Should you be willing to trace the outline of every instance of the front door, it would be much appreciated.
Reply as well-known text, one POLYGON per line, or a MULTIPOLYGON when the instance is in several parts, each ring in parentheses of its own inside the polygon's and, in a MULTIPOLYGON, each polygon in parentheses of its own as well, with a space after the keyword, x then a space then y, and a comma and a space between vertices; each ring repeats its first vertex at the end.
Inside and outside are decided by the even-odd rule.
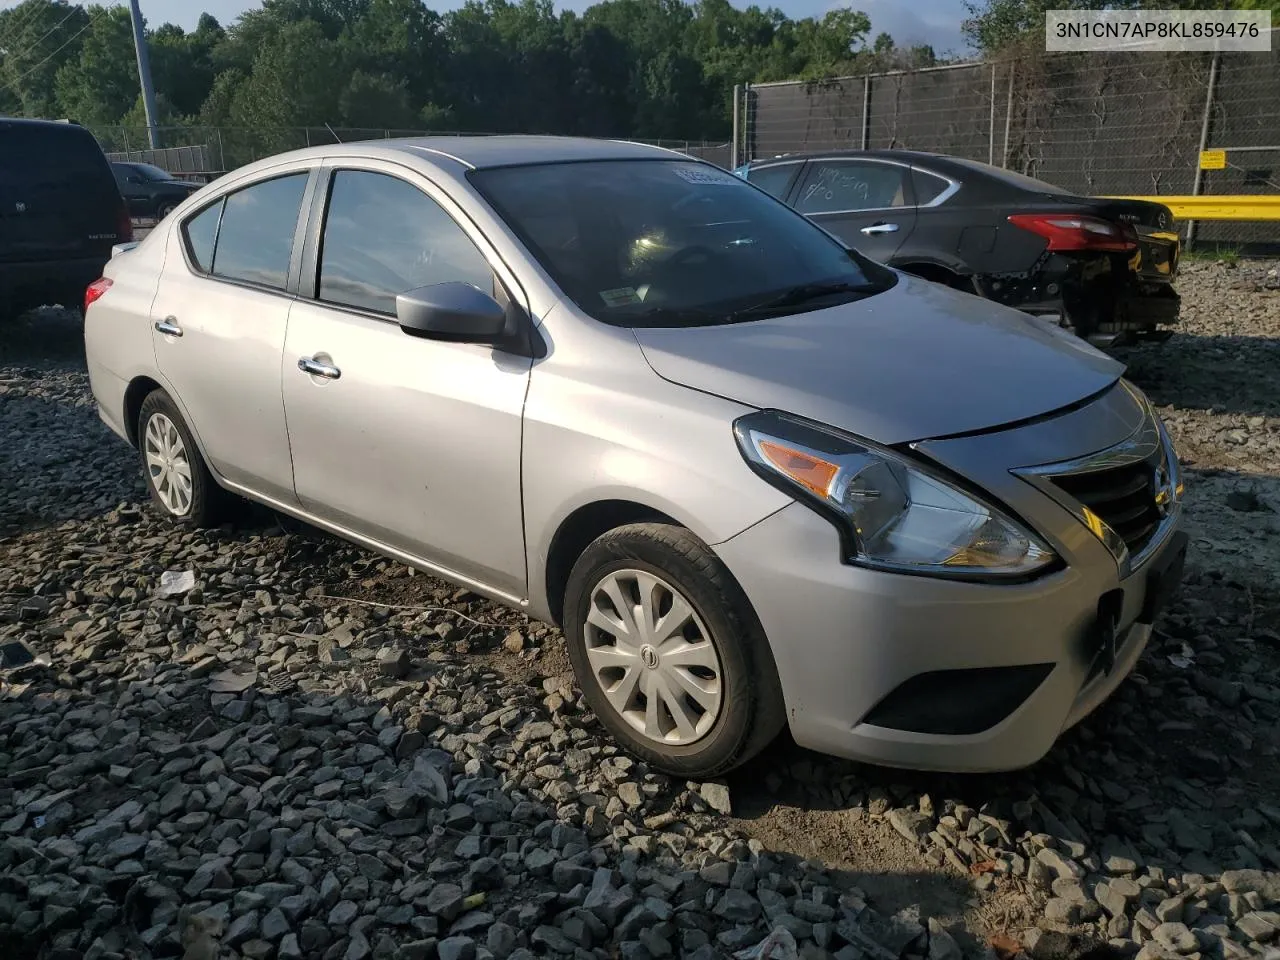
POLYGON ((158 364, 214 470, 227 480, 273 499, 294 503, 292 466, 281 391, 281 360, 292 300, 288 287, 297 225, 310 173, 305 168, 263 180, 230 193, 189 217, 172 235, 167 260, 180 266, 162 271, 151 313, 153 343, 158 364))
POLYGON ((298 499, 308 511, 339 526, 423 560, 451 574, 518 598, 525 597, 526 577, 520 479, 522 413, 532 360, 482 345, 425 340, 405 334, 394 319, 396 294, 436 282, 463 281, 492 292, 494 273, 479 249, 415 174, 371 161, 369 167, 336 169, 332 173, 318 258, 314 298, 299 299, 292 310, 285 349, 283 391, 298 499))
POLYGON ((847 244, 872 259, 884 263, 891 259, 914 228, 916 215, 911 190, 910 167, 893 162, 865 159, 834 159, 809 162, 793 190, 791 205, 847 244))

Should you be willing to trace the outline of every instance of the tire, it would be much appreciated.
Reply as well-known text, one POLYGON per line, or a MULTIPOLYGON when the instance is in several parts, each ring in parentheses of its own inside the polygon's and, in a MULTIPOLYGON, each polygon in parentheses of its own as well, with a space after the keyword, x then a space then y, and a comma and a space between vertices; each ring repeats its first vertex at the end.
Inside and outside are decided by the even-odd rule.
MULTIPOLYGON (((568 653, 584 697, 604 726, 623 747, 658 771, 686 779, 703 780, 722 775, 753 757, 776 737, 785 723, 785 710, 775 665, 762 629, 746 597, 723 563, 689 530, 669 524, 643 522, 608 531, 589 545, 574 565, 567 582, 564 607, 564 631, 568 653), (592 623, 593 602, 618 614, 617 604, 604 600, 612 592, 639 613, 638 593, 659 599, 657 625, 674 608, 677 593, 691 611, 682 630, 661 646, 628 641, 625 615, 612 617, 622 632, 604 631, 598 606, 592 623), (654 710, 644 691, 659 689, 654 710), (699 702, 690 694, 692 681, 703 695, 699 702), (677 722, 674 702, 684 716, 684 726, 677 722)), ((633 614, 628 623, 638 631, 632 639, 661 639, 662 630, 647 634, 633 614)))
POLYGON ((223 515, 227 496, 211 475, 188 428, 171 397, 163 389, 156 389, 145 398, 140 409, 138 421, 138 448, 145 481, 153 504, 158 511, 175 523, 198 528, 216 526, 223 515))
POLYGON ((170 214, 176 208, 177 204, 167 200, 159 205, 157 211, 157 221, 162 220, 170 214))

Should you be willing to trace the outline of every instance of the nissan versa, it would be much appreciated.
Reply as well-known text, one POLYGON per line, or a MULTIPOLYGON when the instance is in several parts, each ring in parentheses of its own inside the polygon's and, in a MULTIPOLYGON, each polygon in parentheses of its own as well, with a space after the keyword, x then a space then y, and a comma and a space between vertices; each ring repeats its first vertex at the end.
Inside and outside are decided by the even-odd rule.
POLYGON ((155 504, 180 524, 207 524, 237 493, 562 626, 577 677, 593 710, 615 738, 655 768, 691 778, 718 775, 747 760, 787 726, 801 746, 880 764, 965 772, 1027 766, 1110 694, 1134 666, 1183 566, 1178 459, 1160 419, 1117 364, 1080 340, 1011 309, 873 263, 762 190, 707 163, 647 145, 577 139, 488 136, 333 145, 258 161, 198 191, 142 242, 121 247, 86 296, 85 337, 93 390, 104 422, 136 447, 155 504))

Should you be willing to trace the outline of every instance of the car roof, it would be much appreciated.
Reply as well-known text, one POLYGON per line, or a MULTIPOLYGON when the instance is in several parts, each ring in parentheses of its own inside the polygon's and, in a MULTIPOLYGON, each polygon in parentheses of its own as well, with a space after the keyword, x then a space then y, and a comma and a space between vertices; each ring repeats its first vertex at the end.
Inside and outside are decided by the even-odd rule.
POLYGON ((315 147, 289 152, 289 158, 349 157, 354 153, 364 156, 394 159, 409 156, 435 163, 451 161, 470 170, 538 163, 568 162, 590 160, 659 159, 696 160, 688 155, 664 148, 627 141, 588 138, 529 135, 447 136, 360 141, 315 147))

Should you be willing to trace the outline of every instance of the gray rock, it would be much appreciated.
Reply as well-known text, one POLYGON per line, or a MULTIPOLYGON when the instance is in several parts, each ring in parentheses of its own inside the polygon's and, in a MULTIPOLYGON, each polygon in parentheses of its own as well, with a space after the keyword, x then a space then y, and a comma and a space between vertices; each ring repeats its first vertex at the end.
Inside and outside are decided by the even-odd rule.
POLYGON ((717 902, 714 911, 716 915, 728 921, 736 923, 751 923, 761 915, 761 907, 759 901, 749 893, 741 890, 730 889, 725 891, 717 902))
POLYGON ((440 941, 437 947, 437 953, 439 960, 475 960, 476 954, 476 943, 472 938, 463 936, 450 937, 440 941))
POLYGON ((963 960, 963 952, 955 939, 941 924, 937 919, 930 918, 927 925, 929 934, 928 960, 963 960))
POLYGON ((439 883, 434 886, 427 896, 426 907, 429 912, 447 922, 451 922, 459 916, 462 911, 464 903, 464 896, 460 887, 451 883, 439 883))
POLYGON ((919 845, 929 834, 933 828, 931 818, 917 811, 900 808, 895 808, 890 810, 887 817, 891 825, 903 838, 914 845, 919 845))
POLYGON ((729 817, 732 813, 732 803, 729 789, 727 785, 717 782, 707 782, 700 785, 699 792, 704 801, 716 812, 729 817))

